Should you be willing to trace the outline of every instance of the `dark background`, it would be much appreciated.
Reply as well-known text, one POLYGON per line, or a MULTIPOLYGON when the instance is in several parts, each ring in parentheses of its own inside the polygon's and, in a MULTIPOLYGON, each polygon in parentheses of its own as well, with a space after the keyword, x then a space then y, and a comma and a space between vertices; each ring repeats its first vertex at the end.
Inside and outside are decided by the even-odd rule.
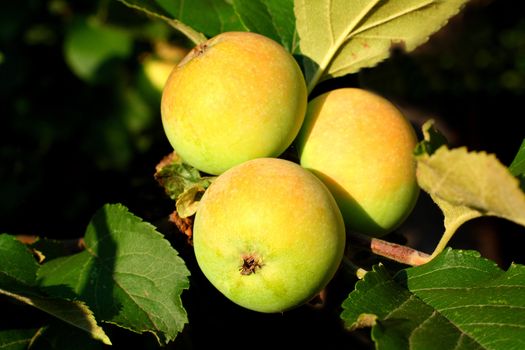
MULTIPOLYGON (((336 308, 326 312, 307 306, 282 315, 258 315, 238 308, 225 300, 208 285, 194 264, 191 249, 166 219, 174 206, 154 180, 155 165, 171 150, 160 125, 159 96, 140 83, 141 60, 154 51, 154 41, 166 41, 179 44, 186 43, 162 23, 155 23, 115 1, 50 1, 22 0, 0 4, 0 232, 33 235, 62 239, 81 237, 93 213, 105 203, 123 203, 135 214, 157 225, 170 239, 186 260, 193 275, 191 293, 185 292, 184 296, 191 323, 176 343, 197 346, 212 337, 217 345, 226 344, 233 334, 238 340, 272 344, 280 335, 284 345, 305 345, 326 340, 352 342, 368 348, 367 332, 349 335, 341 330, 336 308), (77 74, 66 58, 65 45, 75 25, 94 19, 108 26, 119 28, 127 33, 131 43, 126 53, 110 56, 88 77, 77 74), (266 337, 260 337, 261 331, 271 333, 266 337)), ((523 131, 525 92, 525 2, 517 0, 474 0, 442 30, 414 52, 407 54, 395 48, 390 59, 357 74, 323 83, 319 89, 356 85, 376 91, 396 103, 418 129, 426 119, 434 118, 452 146, 465 146, 469 149, 494 153, 507 166, 512 161, 525 135, 523 131)), ((505 268, 512 262, 524 263, 525 229, 503 219, 483 218, 464 224, 449 244, 455 248, 476 249, 505 268)), ((441 213, 423 192, 413 214, 399 230, 412 246, 431 253, 443 229, 441 213)), ((345 292, 335 292, 335 305, 353 288, 340 278, 333 283, 345 292)))

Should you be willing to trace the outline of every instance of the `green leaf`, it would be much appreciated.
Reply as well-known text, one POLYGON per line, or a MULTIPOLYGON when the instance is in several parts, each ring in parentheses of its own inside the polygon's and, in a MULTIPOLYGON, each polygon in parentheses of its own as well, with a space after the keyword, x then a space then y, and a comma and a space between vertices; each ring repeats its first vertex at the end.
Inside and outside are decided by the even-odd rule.
POLYGON ((244 25, 249 31, 259 33, 268 37, 282 44, 287 50, 291 52, 295 49, 294 45, 295 33, 295 19, 293 9, 293 0, 234 0, 233 3, 235 10, 244 25))
POLYGON ((383 266, 377 266, 356 284, 355 289, 343 303, 342 318, 350 328, 372 327, 372 337, 376 343, 376 349, 422 349, 427 350, 440 349, 522 349, 525 345, 525 267, 521 265, 511 265, 507 271, 500 270, 493 261, 481 258, 477 252, 456 251, 448 249, 427 264, 402 270, 392 277, 383 266))
POLYGON ((231 3, 225 0, 194 0, 190 1, 180 0, 158 0, 154 1, 142 0, 118 0, 128 6, 143 12, 149 15, 163 20, 179 31, 196 44, 200 43, 206 40, 206 36, 211 37, 225 31, 244 31, 245 29, 235 12, 231 3))
POLYGON ((417 157, 417 180, 422 189, 429 193, 432 198, 444 213, 445 232, 432 256, 434 256, 443 250, 445 246, 456 231, 463 223, 474 218, 484 216, 497 216, 525 226, 525 195, 519 186, 519 182, 509 171, 494 155, 483 152, 468 152, 466 148, 449 149, 443 145, 434 154, 417 157))
POLYGON ((408 53, 426 41, 429 36, 444 26, 449 18, 455 15, 468 0, 451 0, 447 1, 429 0, 321 0, 317 1, 295 0, 296 27, 300 40, 299 45, 301 53, 304 57, 303 65, 310 92, 319 81, 333 77, 337 77, 356 72, 365 67, 370 67, 387 58, 393 45, 402 45, 408 53))
POLYGON ((135 9, 139 11, 142 11, 149 15, 156 17, 165 17, 170 16, 169 12, 161 5, 161 1, 134 0, 118 0, 127 6, 135 9))
POLYGON ((98 326, 94 316, 89 307, 80 301, 73 301, 56 298, 41 297, 30 295, 32 296, 25 296, 20 294, 12 293, 2 289, 0 289, 0 294, 8 296, 28 305, 35 307, 71 325, 83 330, 91 335, 95 339, 102 341, 104 344, 111 345, 111 341, 100 326, 98 326))
POLYGON ((525 191, 525 139, 524 139, 517 154, 512 162, 509 167, 509 171, 520 180, 521 189, 525 191))
POLYGON ((30 251, 20 242, 14 237, 3 233, 0 237, 0 294, 7 296, 25 304, 35 307, 61 320, 90 333, 93 338, 100 340, 106 344, 112 344, 104 332, 102 328, 98 326, 93 314, 85 304, 81 302, 45 297, 37 285, 36 280, 37 272, 39 267, 30 251))
POLYGON ((61 350, 65 349, 84 350, 96 350, 109 349, 103 345, 103 344, 92 339, 86 333, 81 331, 77 328, 66 324, 56 322, 40 329, 38 331, 33 338, 29 349, 46 350, 61 350))
POLYGON ((291 52, 294 53, 298 47, 298 41, 296 29, 296 21, 294 11, 294 0, 262 0, 264 3, 272 19, 273 25, 279 36, 281 44, 291 52))
POLYGON ((245 30, 235 12, 231 1, 219 0, 193 0, 189 1, 181 0, 156 0, 156 2, 174 18, 179 20, 200 31, 210 37, 226 31, 245 30))
POLYGON ((38 272, 40 282, 49 292, 58 297, 78 297, 90 306, 98 319, 129 329, 138 333, 152 332, 163 345, 174 339, 187 322, 187 316, 180 298, 181 292, 189 286, 188 278, 189 272, 178 254, 154 227, 130 213, 124 206, 116 204, 103 206, 94 216, 88 226, 84 239, 86 250, 71 256, 53 260, 43 265, 38 272))
POLYGON ((34 257, 26 246, 17 240, 14 236, 6 234, 0 234, 0 289, 8 290, 13 293, 35 293, 36 279, 36 274, 39 266, 34 257))
POLYGON ((34 336, 37 331, 36 329, 18 329, 14 330, 0 330, 0 350, 26 350, 31 342, 34 336))
POLYGON ((187 164, 174 152, 173 152, 161 161, 157 167, 155 178, 164 189, 167 195, 172 199, 176 201, 177 211, 180 217, 184 218, 192 215, 196 212, 199 200, 204 191, 211 183, 215 177, 206 176, 202 177, 199 171, 195 168, 187 164))
POLYGON ((132 38, 125 32, 119 29, 103 25, 96 20, 83 18, 75 21, 68 31, 64 44, 64 52, 66 61, 74 72, 81 78, 90 81, 94 79, 97 72, 101 65, 110 59, 115 58, 125 58, 131 53, 132 47, 132 38))

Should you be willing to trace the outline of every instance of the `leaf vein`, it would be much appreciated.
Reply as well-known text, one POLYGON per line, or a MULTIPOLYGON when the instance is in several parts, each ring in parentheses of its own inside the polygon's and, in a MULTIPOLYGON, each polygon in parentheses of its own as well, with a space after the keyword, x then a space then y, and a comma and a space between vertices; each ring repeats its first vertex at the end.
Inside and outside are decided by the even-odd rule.
POLYGON ((524 288, 525 290, 525 286, 521 285, 500 285, 498 286, 484 286, 462 287, 433 287, 425 288, 411 289, 412 292, 427 291, 445 290, 443 291, 451 290, 461 290, 490 289, 494 289, 511 288, 509 289, 524 288))
POLYGON ((423 277, 437 273, 442 273, 448 270, 458 269, 459 270, 471 270, 480 272, 485 273, 487 273, 487 271, 479 268, 471 267, 473 266, 455 265, 448 265, 441 268, 436 268, 424 273, 418 273, 420 274, 410 276, 409 280, 412 281, 418 278, 423 277))
POLYGON ((411 331, 408 341, 409 341, 409 344, 412 344, 411 338, 412 338, 418 329, 422 329, 424 327, 425 323, 429 322, 432 318, 438 315, 438 313, 435 309, 429 317, 428 317, 416 327, 411 331))
POLYGON ((501 323, 503 322, 472 322, 468 323, 463 323, 460 325, 465 326, 478 326, 497 327, 509 327, 514 328, 525 329, 525 324, 501 323))
POLYGON ((468 304, 470 305, 450 306, 452 307, 440 308, 439 311, 441 312, 445 311, 462 309, 469 308, 505 308, 512 309, 525 310, 525 306, 505 305, 484 304, 468 304))
POLYGON ((333 4, 332 0, 329 0, 327 3, 326 8, 327 6, 328 26, 329 35, 331 42, 331 46, 335 43, 336 39, 335 40, 335 35, 333 25, 334 21, 332 19, 332 10, 333 4))
POLYGON ((417 11, 422 9, 435 3, 435 0, 428 0, 425 4, 425 2, 410 8, 406 8, 404 11, 400 11, 391 15, 391 16, 385 18, 361 27, 356 30, 349 35, 353 36, 357 34, 391 21, 408 14, 409 13, 417 11))

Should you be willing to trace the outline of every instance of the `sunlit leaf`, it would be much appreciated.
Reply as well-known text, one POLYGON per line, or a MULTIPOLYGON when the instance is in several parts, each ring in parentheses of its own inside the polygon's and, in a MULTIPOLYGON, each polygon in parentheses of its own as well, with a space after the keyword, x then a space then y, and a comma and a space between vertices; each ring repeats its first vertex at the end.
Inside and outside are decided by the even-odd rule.
POLYGON ((296 28, 296 21, 294 11, 294 0, 263 0, 272 19, 273 24, 276 30, 279 35, 281 44, 288 49, 292 53, 296 51, 298 44, 296 28))
MULTIPOLYGON (((44 327, 43 327, 33 336, 29 350, 62 350, 66 349, 83 350, 100 350, 110 348, 101 343, 94 340, 86 333, 82 332, 77 328, 64 323, 52 322, 44 327)), ((115 347, 118 344, 114 344, 115 347)))
POLYGON ((372 337, 376 344, 376 349, 404 349, 425 350, 458 349, 466 350, 473 349, 522 349, 525 345, 525 267, 521 265, 511 265, 507 271, 500 270, 494 262, 480 257, 479 253, 459 251, 448 249, 425 265, 399 271, 392 277, 383 266, 377 266, 356 284, 355 289, 343 303, 344 310, 341 317, 350 328, 372 327, 372 337))
POLYGON ((430 0, 323 0, 317 1, 295 0, 295 12, 300 51, 304 57, 303 64, 310 92, 319 81, 332 77, 337 77, 356 72, 362 68, 373 66, 389 56, 392 45, 400 45, 407 51, 411 51, 426 41, 435 32, 445 25, 450 17, 454 16, 468 0, 450 0, 446 1, 430 0))
POLYGON ((200 200, 205 191, 205 188, 200 186, 192 186, 178 196, 176 203, 177 212, 181 218, 186 218, 196 213, 197 211, 200 200))
POLYGON ((295 49, 294 45, 295 31, 295 19, 293 9, 293 0, 233 0, 235 12, 236 11, 245 27, 250 31, 262 34, 282 44, 287 50, 291 52, 295 49))
POLYGON ((48 298, 42 291, 36 282, 36 276, 39 266, 36 262, 34 257, 26 247, 14 237, 6 234, 0 234, 0 295, 4 295, 23 303, 39 309, 61 320, 87 332, 94 338, 100 340, 106 344, 111 344, 109 339, 100 326, 98 326, 91 310, 82 302, 78 301, 74 301, 58 298, 48 298))
POLYGON ((28 296, 20 294, 12 293, 2 289, 0 289, 0 294, 2 294, 39 309, 63 321, 88 333, 95 339, 99 340, 106 344, 111 345, 111 341, 100 326, 97 325, 97 322, 92 312, 87 305, 80 301, 73 301, 57 298, 40 297, 32 295, 28 296))
POLYGON ((423 138, 416 146, 414 152, 416 156, 431 155, 438 149, 442 146, 448 144, 446 137, 436 128, 434 119, 429 119, 423 124, 422 128, 423 138))
POLYGON ((174 339, 187 322, 187 315, 180 298, 182 291, 188 288, 188 271, 183 261, 177 253, 154 227, 130 213, 121 205, 105 205, 93 217, 87 229, 84 239, 86 249, 82 252, 68 257, 59 258, 42 265, 38 274, 40 282, 57 297, 78 298, 86 302, 92 309, 98 319, 132 330, 138 333, 152 332, 163 345, 174 339))
POLYGON ((430 156, 425 155, 417 158, 417 177, 419 185, 427 192, 443 211, 445 216, 445 232, 433 255, 439 253, 450 239, 460 225, 471 219, 482 216, 497 216, 525 226, 525 195, 519 186, 519 182, 509 171, 494 155, 483 152, 468 152, 466 148, 449 149, 444 145, 430 156))

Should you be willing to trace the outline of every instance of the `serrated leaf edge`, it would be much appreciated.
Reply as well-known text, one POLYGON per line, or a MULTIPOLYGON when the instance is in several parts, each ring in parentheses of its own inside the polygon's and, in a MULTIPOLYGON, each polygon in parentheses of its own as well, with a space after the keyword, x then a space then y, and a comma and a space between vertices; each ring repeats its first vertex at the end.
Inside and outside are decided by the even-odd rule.
POLYGON ((101 341, 107 345, 112 345, 111 341, 102 328, 98 324, 93 312, 91 310, 83 301, 75 300, 53 298, 39 297, 27 297, 0 289, 0 293, 13 298, 19 301, 43 311, 59 319, 91 334, 93 338, 101 341), (87 315, 87 320, 91 325, 91 329, 87 329, 81 326, 77 323, 72 322, 64 318, 59 314, 53 312, 53 311, 43 307, 34 302, 31 298, 36 299, 47 300, 51 302, 53 301, 68 302, 76 305, 87 315))
MULTIPOLYGON (((371 271, 365 274, 362 279, 358 280, 355 285, 353 290, 343 302, 342 306, 343 310, 340 317, 343 317, 345 312, 348 308, 345 305, 352 302, 352 294, 356 292, 362 293, 362 287, 368 283, 369 279, 374 277, 370 272, 375 273, 387 273, 384 269, 384 265, 380 263, 373 266, 371 271)), ((368 327, 376 323, 378 317, 376 314, 366 313, 360 313, 355 321, 351 323, 346 323, 345 319, 345 327, 349 330, 355 330, 355 329, 368 327)), ((389 275, 391 280, 392 276, 389 275)))
MULTIPOLYGON (((307 80, 308 93, 311 93, 315 86, 320 82, 330 78, 354 73, 363 68, 371 68, 376 66, 390 56, 389 52, 377 56, 373 64, 356 68, 358 69, 349 70, 342 68, 336 71, 330 71, 330 67, 337 57, 337 53, 341 51, 344 45, 354 37, 370 29, 393 20, 413 11, 418 11, 432 5, 439 5, 437 0, 430 0, 415 7, 390 17, 386 20, 371 24, 365 27, 353 31, 362 19, 363 15, 357 17, 349 27, 350 29, 343 32, 344 34, 338 38, 319 64, 313 76, 307 80)), ((405 49, 409 52, 427 42, 431 36, 447 25, 451 18, 457 15, 465 5, 466 0, 447 18, 439 24, 427 35, 420 38, 413 43, 412 47, 405 49)), ((379 0, 372 0, 363 12, 366 16, 381 1, 379 0)), ((295 1, 294 12, 297 18, 302 17, 298 14, 300 9, 299 1, 295 1)), ((300 48, 300 39, 298 47, 300 48)))
MULTIPOLYGON (((189 289, 189 282, 188 277, 191 275, 185 263, 178 253, 165 238, 163 234, 157 231, 155 226, 129 211, 129 209, 124 205, 120 203, 115 203, 113 204, 105 204, 101 210, 106 211, 112 207, 116 208, 125 212, 138 223, 148 226, 149 230, 160 238, 164 245, 165 245, 176 254, 178 260, 181 262, 185 269, 183 272, 185 278, 181 280, 180 293, 177 297, 177 300, 181 306, 180 311, 182 311, 183 317, 181 326, 181 330, 188 321, 187 312, 184 307, 180 296, 184 290, 189 289)), ((139 334, 147 332, 153 334, 159 343, 167 343, 172 340, 174 340, 179 332, 172 337, 167 336, 167 334, 160 330, 156 323, 152 321, 149 315, 135 300, 114 278, 113 280, 116 286, 118 286, 134 303, 148 318, 151 324, 156 329, 133 329, 113 321, 109 320, 102 320, 102 322, 115 325, 121 328, 129 330, 139 334), (160 337, 159 334, 161 334, 165 337, 160 337)), ((96 258, 96 254, 91 252, 92 256, 96 258)), ((86 242, 86 250, 89 248, 86 242)))

